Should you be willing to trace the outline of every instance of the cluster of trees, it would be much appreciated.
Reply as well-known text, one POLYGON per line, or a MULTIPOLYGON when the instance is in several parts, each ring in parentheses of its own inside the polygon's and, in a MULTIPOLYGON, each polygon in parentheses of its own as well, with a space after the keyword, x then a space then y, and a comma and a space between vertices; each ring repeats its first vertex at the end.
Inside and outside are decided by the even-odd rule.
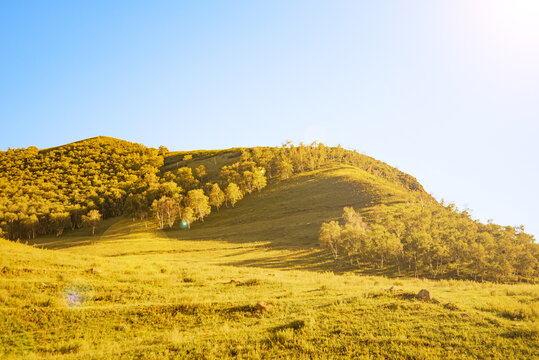
POLYGON ((435 278, 449 277, 499 281, 534 280, 539 277, 539 244, 534 243, 534 237, 524 232, 523 227, 502 226, 491 223, 484 224, 472 219, 467 211, 459 211, 453 206, 430 202, 401 204, 396 206, 377 205, 363 217, 351 208, 344 208, 341 222, 333 221, 321 224, 319 240, 321 245, 331 251, 335 259, 344 259, 359 267, 366 266, 381 269, 392 267, 400 274, 404 270, 410 274, 435 278))
POLYGON ((371 157, 361 154, 354 150, 349 150, 343 149, 340 145, 336 147, 329 147, 320 142, 314 142, 309 145, 301 143, 297 147, 288 142, 279 148, 259 147, 242 149, 241 161, 254 161, 257 166, 264 168, 269 179, 287 179, 295 173, 299 173, 318 169, 331 163, 341 163, 351 165, 366 171, 375 176, 414 192, 422 192, 428 197, 420 183, 412 176, 371 157))
POLYGON ((205 217, 211 213, 212 207, 218 210, 223 206, 235 206, 238 201, 255 190, 259 191, 267 185, 267 181, 264 175, 265 170, 256 166, 254 162, 239 161, 231 165, 222 167, 219 178, 216 182, 206 182, 203 186, 202 184, 207 175, 207 170, 203 164, 196 167, 194 173, 191 167, 182 167, 173 172, 167 171, 159 178, 155 177, 154 182, 150 182, 147 187, 142 188, 129 195, 126 202, 125 212, 136 218, 144 219, 149 213, 156 221, 162 230, 166 225, 171 229, 179 218, 188 229, 192 222, 199 220, 203 222, 205 217))
POLYGON ((156 149, 147 148, 142 145, 103 137, 99 137, 51 149, 39 150, 35 147, 0 151, 0 232, 9 239, 26 238, 33 238, 38 235, 51 234, 61 235, 65 229, 73 229, 88 225, 95 229, 95 221, 89 221, 96 216, 95 210, 103 218, 122 215, 125 200, 132 189, 140 187, 148 177, 155 176, 164 162, 156 149))
POLYGON ((265 170, 254 163, 242 160, 230 166, 224 166, 219 177, 213 182, 205 182, 208 178, 205 166, 201 165, 193 169, 184 166, 173 172, 160 173, 168 150, 163 147, 157 150, 142 145, 105 137, 99 137, 51 149, 39 150, 35 147, 20 149, 10 149, 0 152, 0 235, 9 239, 28 238, 50 234, 61 236, 66 229, 75 229, 84 226, 92 227, 92 233, 101 219, 127 214, 144 221, 153 218, 162 229, 166 225, 171 226, 179 219, 189 226, 193 221, 202 220, 211 212, 212 207, 218 209, 222 206, 233 206, 246 195, 266 186, 265 170))

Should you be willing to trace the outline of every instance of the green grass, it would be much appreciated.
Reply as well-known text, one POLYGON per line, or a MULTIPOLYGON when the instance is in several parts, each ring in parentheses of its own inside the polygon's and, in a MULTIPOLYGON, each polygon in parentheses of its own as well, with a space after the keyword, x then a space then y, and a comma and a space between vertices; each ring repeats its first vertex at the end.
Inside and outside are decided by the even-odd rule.
POLYGON ((376 184, 370 175, 350 167, 340 166, 299 175, 247 197, 234 208, 224 209, 211 215, 203 224, 197 223, 188 231, 159 231, 125 218, 109 219, 101 224, 93 238, 85 228, 62 236, 40 239, 35 243, 45 250, 0 239, 0 357, 13 358, 94 359, 98 358, 155 359, 286 358, 309 359, 345 358, 384 359, 484 358, 537 359, 539 336, 539 286, 529 284, 507 285, 450 280, 437 281, 362 275, 334 262, 318 248, 316 239, 320 223, 340 216, 343 207, 352 205, 366 210, 376 203, 406 201, 406 193, 388 184, 376 184), (425 287, 438 302, 423 302, 412 296, 425 287), (271 304, 271 311, 258 311, 256 305, 260 301, 271 304))

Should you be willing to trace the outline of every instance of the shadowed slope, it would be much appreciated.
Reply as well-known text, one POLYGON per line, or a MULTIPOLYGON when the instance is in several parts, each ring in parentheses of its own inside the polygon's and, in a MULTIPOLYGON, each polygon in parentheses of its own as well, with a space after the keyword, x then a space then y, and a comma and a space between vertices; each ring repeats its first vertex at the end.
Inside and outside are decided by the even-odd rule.
POLYGON ((214 212, 202 223, 195 223, 190 231, 166 231, 167 237, 192 240, 222 240, 234 242, 244 242, 263 241, 272 247, 311 248, 317 246, 319 229, 322 222, 338 218, 341 214, 344 206, 352 206, 357 209, 364 209, 379 203, 403 202, 408 196, 406 192, 363 171, 350 166, 341 165, 292 176, 291 179, 271 185, 259 193, 248 195, 233 208, 226 208, 214 212))

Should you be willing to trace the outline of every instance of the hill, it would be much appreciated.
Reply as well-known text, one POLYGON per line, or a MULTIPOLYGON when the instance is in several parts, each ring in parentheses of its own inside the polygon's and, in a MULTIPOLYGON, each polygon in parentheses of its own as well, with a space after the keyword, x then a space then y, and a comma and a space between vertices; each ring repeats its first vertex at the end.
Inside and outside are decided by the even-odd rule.
MULTIPOLYGON (((1 356, 17 358, 299 358, 533 358, 538 349, 539 289, 532 283, 503 284, 449 279, 474 277, 479 271, 501 273, 497 267, 487 268, 481 264, 508 264, 506 281, 532 281, 537 249, 532 238, 518 229, 474 222, 467 214, 434 201, 414 178, 364 155, 316 144, 306 147, 260 148, 181 152, 152 149, 108 138, 99 138, 25 155, 28 150, 11 150, 1 155, 12 177, 2 180, 14 189, 30 175, 36 180, 52 178, 58 194, 96 190, 92 170, 105 169, 103 178, 111 186, 118 179, 113 167, 134 172, 118 201, 123 217, 106 213, 107 203, 98 201, 86 206, 105 215, 94 227, 72 226, 59 235, 55 230, 27 240, 32 246, 0 239, 0 342, 1 356), (243 198, 233 205, 227 193, 219 207, 213 205, 203 218, 189 218, 200 205, 192 203, 195 198, 210 200, 215 188, 227 189, 234 183, 243 198), (321 229, 328 223, 339 230, 335 249, 320 247, 321 229), (180 210, 171 227, 158 219, 162 202, 180 210), (76 165, 81 187, 65 186, 70 167, 57 166, 63 162, 76 165), (389 257, 381 267, 378 258, 389 253, 396 238, 401 246, 401 257, 389 257), (441 259, 445 272, 434 273, 428 259, 441 259), (424 300, 415 296, 422 289, 428 289, 435 300, 424 300), (446 277, 442 280, 427 280, 423 277, 446 277), (190 230, 183 224, 191 219, 190 230)), ((4 204, 11 205, 25 194, 43 194, 39 186, 9 193, 4 204)), ((82 204, 92 196, 66 197, 62 204, 82 204)), ((49 213, 38 221, 46 223, 49 213)))
POLYGON ((222 188, 234 181, 243 193, 252 193, 253 181, 258 181, 258 189, 266 185, 266 179, 287 179, 292 173, 318 169, 332 161, 343 163, 352 163, 396 184, 422 191, 421 187, 413 178, 369 157, 340 149, 325 148, 322 143, 294 148, 259 148, 247 149, 239 148, 224 150, 181 152, 170 152, 147 148, 142 145, 108 137, 100 136, 56 147, 40 150, 34 147, 23 149, 11 149, 0 153, 0 228, 8 239, 29 238, 49 234, 61 235, 66 229, 76 229, 83 226, 82 215, 95 208, 104 219, 130 212, 135 213, 148 212, 153 201, 164 195, 186 194, 189 190, 201 187, 208 182, 218 182, 222 188), (195 173, 199 168, 203 173, 195 173))
POLYGON ((263 147, 169 152, 164 146, 157 150, 109 137, 99 137, 40 151, 34 148, 9 150, 0 154, 0 183, 4 184, 0 201, 0 227, 9 239, 24 238, 32 240, 39 235, 61 235, 66 231, 74 231, 86 225, 94 228, 100 220, 122 215, 130 216, 150 227, 157 223, 160 229, 168 228, 171 236, 202 239, 219 237, 233 241, 263 241, 274 247, 293 247, 319 251, 319 243, 334 255, 333 269, 358 268, 368 272, 433 277, 486 279, 498 281, 533 281, 539 273, 539 249, 533 238, 520 228, 478 223, 452 206, 437 203, 413 177, 370 157, 338 147, 327 147, 320 143, 296 146, 288 144, 280 148, 263 147), (179 229, 192 226, 189 235, 179 229))

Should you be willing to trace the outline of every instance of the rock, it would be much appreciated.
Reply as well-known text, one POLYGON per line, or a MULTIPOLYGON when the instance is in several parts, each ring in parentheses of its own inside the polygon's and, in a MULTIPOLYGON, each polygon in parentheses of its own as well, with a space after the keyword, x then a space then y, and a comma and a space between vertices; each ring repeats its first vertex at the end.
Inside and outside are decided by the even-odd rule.
POLYGON ((460 314, 462 318, 471 318, 471 316, 465 313, 462 313, 460 314))
POLYGON ((228 283, 233 284, 241 284, 241 281, 235 280, 233 279, 228 283))
POLYGON ((425 289, 421 289, 416 296, 417 298, 425 300, 431 300, 431 296, 429 291, 425 289))
POLYGON ((452 303, 448 303, 444 305, 444 309, 445 308, 449 310, 457 310, 459 309, 458 306, 452 303))
POLYGON ((257 311, 262 312, 267 311, 271 311, 274 307, 274 305, 273 304, 260 301, 256 305, 257 311))
POLYGON ((98 268, 93 267, 91 268, 90 268, 89 272, 93 274, 97 274, 101 272, 98 268))

